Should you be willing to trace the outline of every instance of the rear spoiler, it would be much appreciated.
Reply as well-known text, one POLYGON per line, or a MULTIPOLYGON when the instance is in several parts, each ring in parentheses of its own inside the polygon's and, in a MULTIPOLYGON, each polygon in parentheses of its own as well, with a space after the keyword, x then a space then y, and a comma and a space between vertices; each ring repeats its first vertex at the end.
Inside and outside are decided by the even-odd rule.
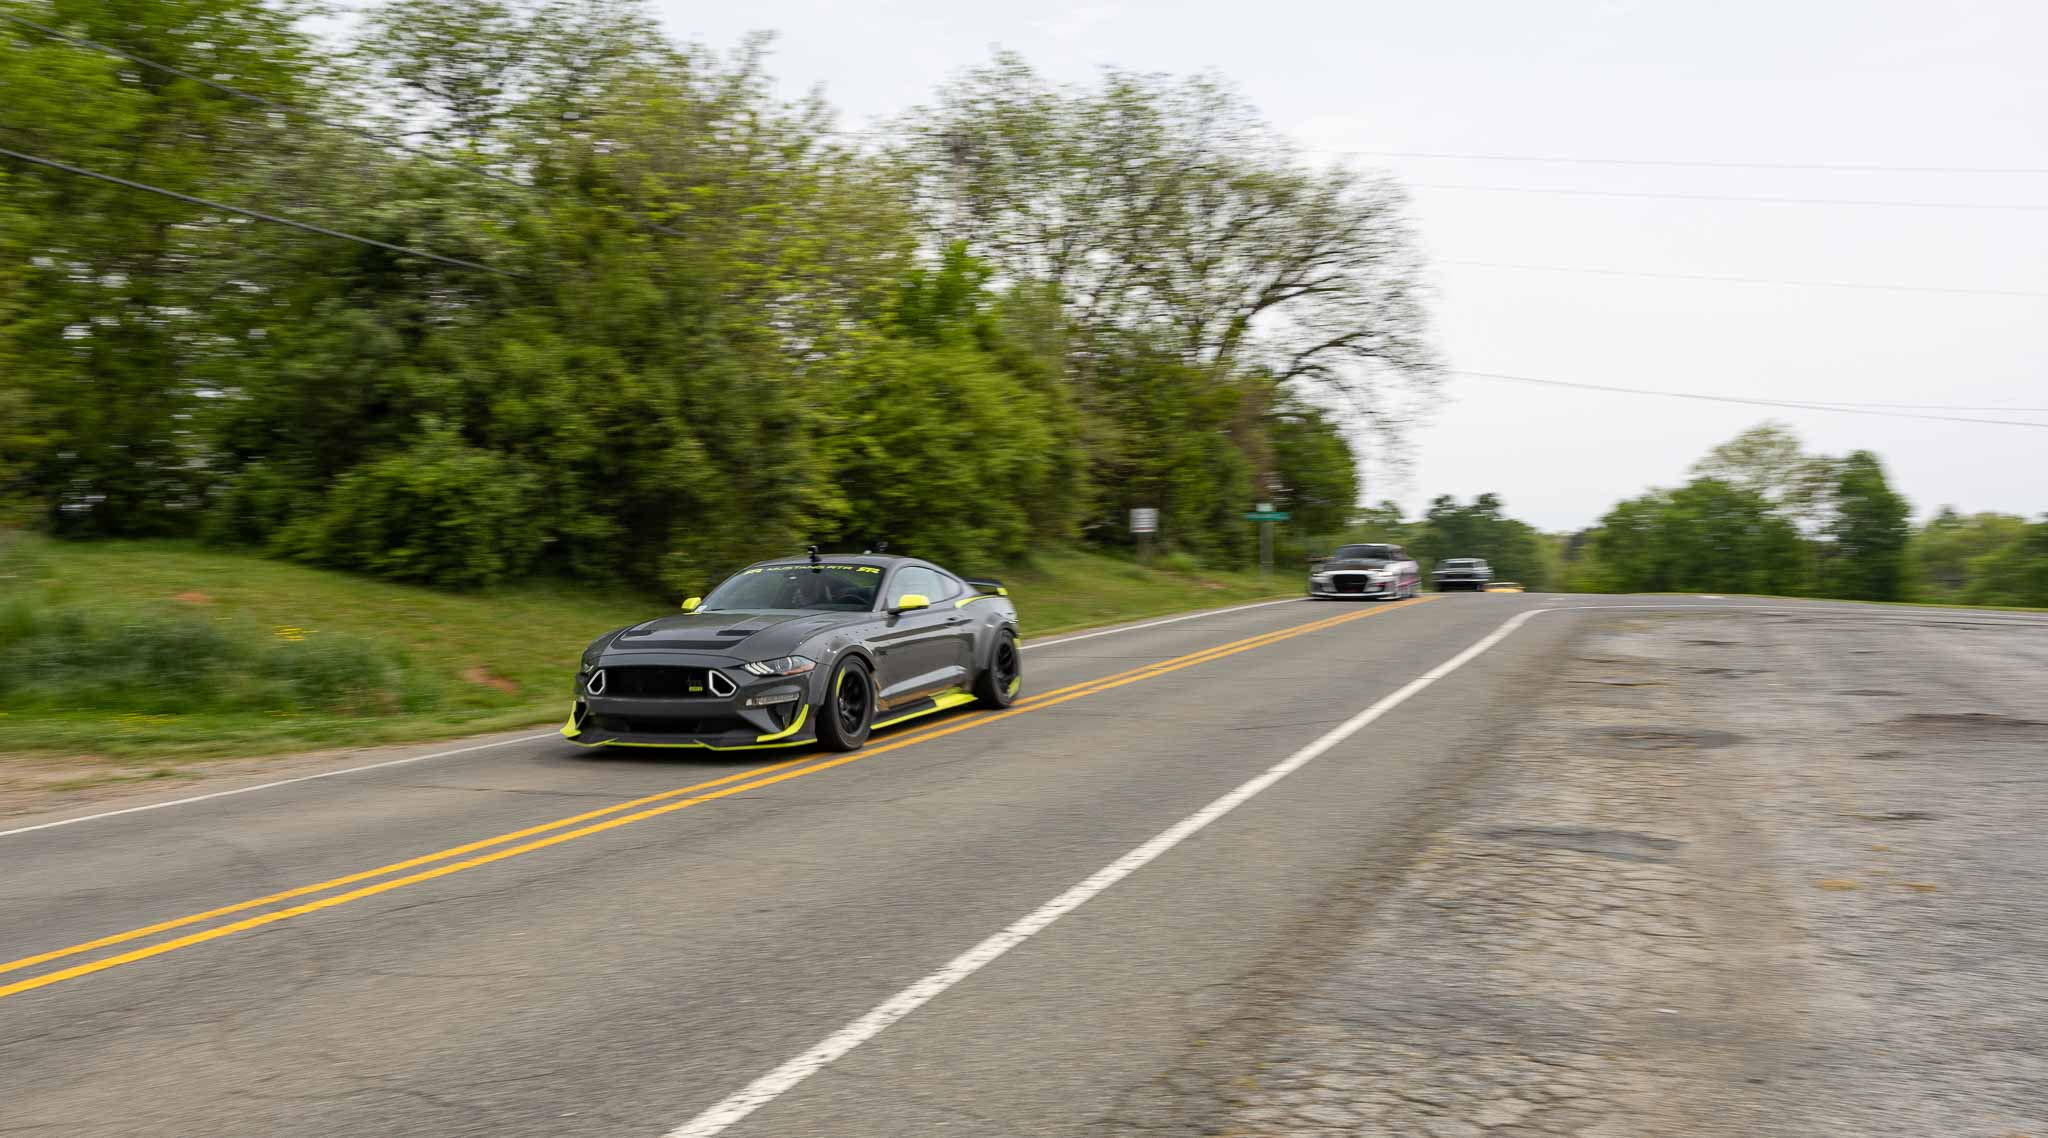
POLYGON ((992 579, 984 579, 966 578, 965 583, 974 588, 979 592, 987 595, 1008 596, 1007 591, 1000 582, 992 579))

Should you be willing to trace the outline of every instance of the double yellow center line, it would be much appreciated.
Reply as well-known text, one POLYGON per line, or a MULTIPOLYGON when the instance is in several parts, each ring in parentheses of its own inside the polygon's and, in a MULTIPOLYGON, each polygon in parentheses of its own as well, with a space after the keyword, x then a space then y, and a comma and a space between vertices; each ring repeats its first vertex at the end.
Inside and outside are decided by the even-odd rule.
POLYGON ((376 867, 2 963, 0 975, 353 885, 361 887, 304 901, 138 948, 0 985, 0 999, 457 873, 699 805, 1029 713, 1430 599, 1421 598, 1332 617, 1232 642, 1022 699, 1007 710, 966 716, 956 722, 921 730, 864 750, 821 759, 814 754, 778 762, 376 867))

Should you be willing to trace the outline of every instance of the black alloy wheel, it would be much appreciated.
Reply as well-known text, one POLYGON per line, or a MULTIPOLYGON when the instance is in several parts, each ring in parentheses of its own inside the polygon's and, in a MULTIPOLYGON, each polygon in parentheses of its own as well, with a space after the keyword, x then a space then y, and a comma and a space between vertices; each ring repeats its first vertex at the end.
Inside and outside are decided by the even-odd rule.
POLYGON ((1022 667, 1020 649, 1013 634, 1006 629, 997 635, 986 667, 976 679, 975 694, 982 705, 997 708, 1007 708, 1013 704, 1021 690, 1022 667))
POLYGON ((876 706, 873 678, 864 664, 857 657, 848 657, 838 666, 825 699, 818 732, 820 740, 831 750, 852 752, 862 746, 871 732, 876 706))

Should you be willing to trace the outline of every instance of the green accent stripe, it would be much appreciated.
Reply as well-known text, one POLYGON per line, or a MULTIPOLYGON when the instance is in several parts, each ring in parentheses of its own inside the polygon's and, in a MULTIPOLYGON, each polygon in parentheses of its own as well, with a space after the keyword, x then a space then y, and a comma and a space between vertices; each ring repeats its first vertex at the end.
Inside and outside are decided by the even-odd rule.
POLYGON ((803 703, 800 707, 799 713, 788 727, 778 732, 757 736, 756 744, 764 744, 785 738, 795 733, 803 727, 808 711, 808 703, 803 703))

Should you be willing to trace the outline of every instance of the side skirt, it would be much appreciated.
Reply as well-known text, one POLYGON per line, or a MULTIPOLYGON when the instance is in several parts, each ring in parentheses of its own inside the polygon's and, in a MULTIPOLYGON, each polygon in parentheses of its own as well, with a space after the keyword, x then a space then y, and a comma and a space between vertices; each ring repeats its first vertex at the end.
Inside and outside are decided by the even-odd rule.
POLYGON ((887 727, 910 719, 973 702, 976 698, 970 693, 962 691, 950 691, 923 699, 885 713, 889 717, 876 721, 870 730, 887 727))

